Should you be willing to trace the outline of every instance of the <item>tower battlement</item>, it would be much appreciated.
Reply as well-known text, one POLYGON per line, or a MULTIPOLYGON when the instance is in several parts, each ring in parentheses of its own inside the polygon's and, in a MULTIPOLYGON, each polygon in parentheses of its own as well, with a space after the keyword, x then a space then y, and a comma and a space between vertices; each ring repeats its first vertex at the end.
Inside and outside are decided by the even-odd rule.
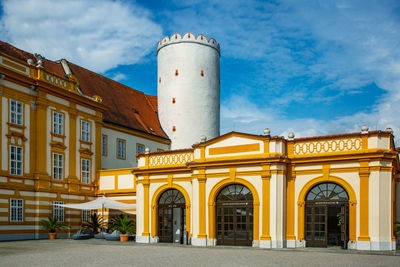
POLYGON ((218 54, 220 54, 220 46, 214 38, 207 39, 207 37, 200 33, 197 37, 193 34, 189 32, 185 33, 182 37, 180 34, 176 33, 172 35, 170 36, 172 37, 164 36, 162 40, 158 42, 157 49, 157 55, 159 51, 159 50, 164 47, 172 44, 181 43, 197 43, 211 47, 217 50, 218 54))

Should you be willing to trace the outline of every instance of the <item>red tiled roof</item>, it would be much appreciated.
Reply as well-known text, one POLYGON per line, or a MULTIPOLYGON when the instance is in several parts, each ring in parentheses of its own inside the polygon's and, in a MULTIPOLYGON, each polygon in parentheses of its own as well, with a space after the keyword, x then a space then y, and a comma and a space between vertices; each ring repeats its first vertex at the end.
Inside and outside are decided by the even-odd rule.
MULTIPOLYGON (((17 48, 5 42, 1 41, 0 42, 0 52, 2 52, 25 62, 29 59, 33 59, 35 63, 36 61, 34 55, 30 53, 17 48)), ((65 74, 61 64, 45 59, 43 65, 46 70, 47 70, 60 76, 64 76, 65 74)))
MULTIPOLYGON (((157 96, 150 96, 110 79, 98 74, 72 63, 68 62, 70 68, 73 75, 77 77, 79 82, 80 88, 84 94, 90 96, 98 95, 103 99, 103 104, 110 109, 104 113, 103 120, 110 123, 127 128, 139 131, 166 139, 169 139, 162 129, 158 119, 157 110, 157 96)), ((11 56, 26 62, 28 58, 35 59, 34 55, 19 49, 7 43, 0 41, 0 51, 11 56)), ((45 59, 43 64, 45 69, 61 76, 66 76, 61 64, 50 60, 45 59)))
POLYGON ((78 78, 81 90, 88 96, 99 95, 103 100, 103 104, 110 109, 104 113, 103 119, 106 121, 137 130, 161 137, 167 138, 160 125, 157 114, 157 106, 154 104, 158 101, 156 96, 150 96, 110 79, 88 70, 72 63, 68 63, 72 73, 78 78))

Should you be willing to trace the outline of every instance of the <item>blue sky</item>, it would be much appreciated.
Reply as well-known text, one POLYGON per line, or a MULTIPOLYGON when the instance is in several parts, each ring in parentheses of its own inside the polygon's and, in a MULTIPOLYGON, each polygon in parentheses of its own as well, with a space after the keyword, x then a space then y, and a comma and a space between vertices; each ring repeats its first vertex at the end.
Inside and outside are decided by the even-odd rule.
POLYGON ((1 39, 30 52, 38 52, 52 60, 63 58, 121 82, 138 90, 155 95, 157 87, 156 44, 163 36, 189 32, 215 38, 221 45, 221 134, 233 130, 261 134, 266 127, 270 128, 273 135, 286 135, 293 130, 297 137, 358 131, 364 123, 372 130, 392 127, 399 136, 400 126, 399 106, 400 102, 400 1, 331 1, 327 0, 241 1, 230 0, 210 1, 191 0, 185 1, 121 1, 101 0, 95 1, 1 0, 0 33, 1 39))

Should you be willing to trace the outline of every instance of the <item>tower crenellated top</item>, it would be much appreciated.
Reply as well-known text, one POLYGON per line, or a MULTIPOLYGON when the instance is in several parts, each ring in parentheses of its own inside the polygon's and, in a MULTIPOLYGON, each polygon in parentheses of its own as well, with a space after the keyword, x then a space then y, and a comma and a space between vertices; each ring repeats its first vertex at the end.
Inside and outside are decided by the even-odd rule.
POLYGON ((189 32, 185 33, 182 37, 180 34, 176 33, 172 35, 170 36, 172 37, 164 36, 162 40, 158 42, 157 49, 157 55, 159 51, 159 50, 164 47, 172 44, 179 43, 197 43, 199 44, 208 46, 213 48, 217 50, 218 54, 220 54, 220 47, 216 40, 213 38, 207 39, 207 37, 200 33, 197 37, 193 34, 189 32))

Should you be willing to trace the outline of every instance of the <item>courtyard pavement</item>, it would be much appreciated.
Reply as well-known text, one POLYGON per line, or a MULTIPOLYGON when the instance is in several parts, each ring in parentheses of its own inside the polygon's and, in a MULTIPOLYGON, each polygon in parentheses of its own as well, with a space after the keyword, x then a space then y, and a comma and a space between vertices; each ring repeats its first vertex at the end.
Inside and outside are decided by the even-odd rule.
POLYGON ((109 266, 113 267, 122 266, 324 266, 400 266, 400 252, 371 253, 348 251, 337 249, 313 249, 309 248, 299 249, 275 249, 269 250, 246 247, 198 247, 168 244, 146 245, 133 242, 124 243, 94 239, 77 241, 69 239, 59 239, 55 240, 39 240, 0 242, 0 266, 91 266, 109 266))

